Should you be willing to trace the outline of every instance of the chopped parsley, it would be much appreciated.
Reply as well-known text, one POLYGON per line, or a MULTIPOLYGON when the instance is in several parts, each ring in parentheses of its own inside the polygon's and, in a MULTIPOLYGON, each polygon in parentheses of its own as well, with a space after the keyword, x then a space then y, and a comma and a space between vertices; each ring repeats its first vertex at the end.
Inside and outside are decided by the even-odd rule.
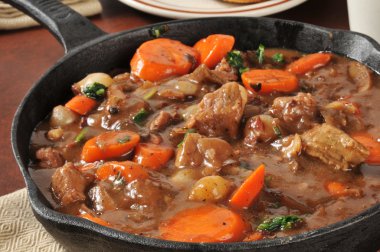
POLYGON ((148 100, 154 96, 157 92, 158 91, 156 87, 152 87, 154 88, 151 88, 148 92, 144 94, 143 98, 144 100, 148 100))
POLYGON ((266 187, 270 187, 270 184, 273 178, 272 176, 268 175, 267 174, 264 178, 264 182, 266 186, 266 187))
POLYGON ((85 140, 87 132, 88 132, 88 128, 86 127, 82 129, 74 139, 75 144, 76 143, 79 143, 83 141, 84 140, 85 140))
POLYGON ((134 115, 132 119, 133 119, 133 120, 136 124, 140 124, 145 120, 148 115, 148 111, 147 111, 143 108, 138 112, 136 112, 138 113, 134 115))
POLYGON ((282 138, 282 134, 280 128, 277 126, 273 126, 274 133, 275 133, 278 138, 282 138))
POLYGON ((260 83, 253 83, 255 84, 250 84, 250 86, 255 92, 259 92, 262 88, 262 84, 260 83))
POLYGON ((256 52, 256 53, 258 60, 259 64, 263 64, 264 60, 264 56, 265 46, 262 44, 260 44, 256 52))
POLYGON ((128 136, 126 136, 122 138, 117 139, 117 142, 121 144, 123 144, 129 141, 130 141, 130 136, 126 135, 128 136))
POLYGON ((100 83, 96 82, 93 82, 95 83, 86 86, 83 91, 83 94, 90 98, 97 100, 102 98, 105 96, 106 92, 106 86, 100 83))
POLYGON ((189 133, 196 133, 196 130, 194 129, 188 129, 185 134, 183 139, 177 146, 178 148, 182 146, 186 138, 189 133))
POLYGON ((124 177, 122 175, 121 171, 118 171, 118 172, 113 182, 115 186, 123 185, 125 182, 124 177))
POLYGON ((278 63, 282 63, 284 62, 284 58, 282 53, 277 53, 273 55, 272 58, 273 62, 278 63))
POLYGON ((297 216, 293 215, 289 215, 285 216, 279 216, 277 217, 264 220, 257 228, 257 230, 262 231, 273 232, 286 230, 290 229, 295 228, 302 224, 304 221, 303 219, 297 216))
POLYGON ((156 38, 160 37, 161 36, 168 31, 169 31, 169 26, 167 25, 158 25, 160 26, 155 26, 151 28, 149 32, 151 36, 155 37, 156 38))
POLYGON ((240 51, 236 50, 234 50, 227 53, 226 59, 230 66, 231 66, 238 69, 239 73, 241 74, 249 70, 249 68, 248 67, 244 67, 244 64, 242 56, 240 51))

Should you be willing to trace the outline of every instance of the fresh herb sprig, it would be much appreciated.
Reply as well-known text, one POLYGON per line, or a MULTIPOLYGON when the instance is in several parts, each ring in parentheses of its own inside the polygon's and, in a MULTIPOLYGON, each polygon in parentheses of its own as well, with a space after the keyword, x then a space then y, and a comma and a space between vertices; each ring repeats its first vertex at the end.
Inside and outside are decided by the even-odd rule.
POLYGON ((227 53, 226 59, 230 66, 235 67, 239 72, 241 74, 249 70, 248 68, 244 66, 244 63, 241 52, 237 50, 234 50, 227 53))
POLYGON ((262 44, 260 44, 256 52, 257 57, 259 64, 263 64, 264 60, 264 58, 265 46, 262 44))
POLYGON ((92 99, 98 100, 104 97, 106 93, 106 86, 100 83, 96 82, 93 82, 95 83, 86 86, 83 90, 83 94, 92 99))
POLYGON ((277 217, 264 220, 257 228, 257 230, 262 231, 273 232, 286 230, 295 228, 302 224, 304 221, 303 219, 297 216, 293 215, 287 215, 285 216, 279 216, 277 217))
POLYGON ((272 56, 272 61, 275 63, 284 63, 284 57, 282 53, 277 53, 272 56))
POLYGON ((74 142, 78 144, 79 143, 85 140, 87 132, 88 132, 88 128, 86 127, 82 129, 74 139, 74 142))
POLYGON ((169 26, 167 25, 158 25, 160 26, 155 26, 150 29, 149 31, 150 35, 156 38, 158 38, 162 36, 162 35, 168 31, 169 31, 169 26))
POLYGON ((137 112, 133 117, 132 120, 137 124, 141 124, 146 118, 149 114, 148 111, 147 111, 143 108, 137 112))

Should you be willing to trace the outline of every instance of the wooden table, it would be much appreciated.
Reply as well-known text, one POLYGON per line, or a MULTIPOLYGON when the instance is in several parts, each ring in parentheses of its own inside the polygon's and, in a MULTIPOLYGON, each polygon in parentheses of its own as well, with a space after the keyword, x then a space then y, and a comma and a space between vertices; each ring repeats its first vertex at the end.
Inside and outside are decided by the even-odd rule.
MULTIPOLYGON (((12 153, 10 141, 10 130, 13 117, 17 107, 31 85, 37 81, 43 73, 59 59, 63 54, 63 50, 59 43, 49 34, 47 30, 40 28, 32 28, 23 30, 11 31, 0 31, 0 106, 1 110, 0 125, 0 196, 12 192, 25 186, 23 179, 12 153)), ((299 6, 284 12, 270 16, 275 18, 290 19, 332 28, 349 29, 346 0, 310 0, 299 6)), ((137 11, 114 0, 101 0, 104 9, 103 13, 92 19, 95 24, 108 33, 116 32, 166 20, 166 19, 150 15, 137 11)))

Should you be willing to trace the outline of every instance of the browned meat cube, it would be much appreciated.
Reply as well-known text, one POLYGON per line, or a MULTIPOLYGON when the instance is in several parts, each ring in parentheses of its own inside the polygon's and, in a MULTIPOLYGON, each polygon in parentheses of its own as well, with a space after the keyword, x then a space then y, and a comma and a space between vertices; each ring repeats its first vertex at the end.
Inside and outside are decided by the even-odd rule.
POLYGON ((344 132, 328 124, 323 124, 317 126, 301 135, 302 142, 305 147, 305 150, 308 155, 318 158, 327 164, 334 166, 335 169, 347 171, 365 161, 369 154, 367 149, 344 132))
POLYGON ((63 165, 65 161, 61 155, 61 153, 57 150, 51 147, 46 147, 48 148, 40 148, 36 153, 36 157, 39 161, 40 159, 39 165, 40 167, 45 168, 55 168, 59 167, 63 165))
POLYGON ((178 150, 175 163, 176 167, 181 168, 207 168, 204 170, 208 175, 213 174, 221 169, 229 160, 233 162, 233 150, 230 144, 223 140, 218 138, 209 138, 203 137, 196 133, 190 133, 186 135, 186 136, 182 145, 178 150))
POLYGON ((220 71, 210 70, 206 65, 202 64, 196 69, 195 69, 193 73, 184 76, 179 79, 184 79, 198 82, 199 83, 213 83, 217 84, 222 85, 230 81, 236 81, 237 79, 237 75, 229 73, 225 71, 220 71))
POLYGON ((273 102, 272 107, 270 111, 274 117, 279 118, 282 123, 281 126, 288 130, 289 132, 294 133, 301 133, 311 128, 315 125, 316 121, 317 113, 317 104, 315 100, 311 94, 307 93, 298 93, 298 96, 280 97, 276 98, 273 102))
POLYGON ((182 120, 181 116, 178 112, 176 108, 173 107, 168 109, 164 111, 165 110, 160 111, 158 115, 154 117, 149 126, 150 131, 161 131, 171 124, 174 124, 182 120))
POLYGON ((360 131, 364 129, 364 123, 360 116, 360 111, 356 104, 350 102, 344 101, 335 101, 328 104, 321 109, 321 113, 326 123, 327 123, 348 132, 360 131))
POLYGON ((267 142, 275 140, 277 138, 282 136, 281 129, 278 122, 279 119, 275 119, 268 115, 259 115, 250 118, 247 122, 244 129, 244 143, 249 146, 254 146, 258 142, 267 142))
POLYGON ((94 210, 98 211, 96 212, 101 212, 105 211, 114 210, 118 208, 118 206, 114 200, 114 197, 108 192, 106 183, 100 183, 95 186, 89 190, 89 196, 92 202, 94 210))
POLYGON ((247 95, 245 89, 235 82, 231 82, 224 85, 217 90, 204 96, 198 107, 198 111, 191 117, 187 123, 187 128, 194 128, 201 134, 213 137, 222 137, 234 139, 237 138, 240 122, 247 99, 247 95))
POLYGON ((86 200, 85 191, 86 187, 89 185, 90 181, 85 178, 74 166, 73 164, 69 162, 62 167, 57 169, 53 175, 52 180, 51 187, 54 195, 59 202, 61 206, 65 207, 70 205, 74 203, 82 202, 86 200))

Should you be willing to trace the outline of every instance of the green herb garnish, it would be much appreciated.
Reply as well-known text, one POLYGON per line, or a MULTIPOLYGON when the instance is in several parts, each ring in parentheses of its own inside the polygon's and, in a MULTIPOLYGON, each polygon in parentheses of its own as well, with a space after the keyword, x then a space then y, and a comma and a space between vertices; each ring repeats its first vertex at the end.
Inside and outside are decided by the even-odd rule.
POLYGON ((284 58, 282 53, 277 53, 273 55, 272 58, 273 62, 278 63, 282 63, 284 62, 284 58))
POLYGON ((250 169, 251 167, 249 163, 245 161, 240 161, 240 167, 246 169, 250 169))
POLYGON ((105 86, 102 84, 97 82, 93 82, 95 83, 89 85, 84 88, 83 93, 85 95, 90 98, 95 99, 95 100, 100 99, 104 97, 106 93, 106 86, 105 86))
POLYGON ((260 44, 256 52, 256 53, 258 60, 259 64, 263 64, 264 60, 264 56, 265 46, 262 44, 260 44))
POLYGON ((275 133, 278 138, 282 138, 282 134, 280 128, 277 126, 273 126, 274 133, 275 133))
POLYGON ((140 124, 145 120, 148 115, 148 111, 146 111, 143 107, 137 114, 133 116, 133 120, 136 124, 140 124))
POLYGON ((182 146, 186 138, 189 133, 196 133, 196 130, 194 129, 188 129, 184 135, 184 137, 182 141, 177 145, 178 148, 182 146))
POLYGON ((126 135, 128 136, 126 136, 122 138, 117 139, 117 142, 121 144, 123 144, 129 141, 130 141, 130 136, 126 135))
POLYGON ((86 137, 87 131, 88 133, 88 128, 86 127, 82 129, 74 139, 75 144, 76 143, 79 143, 83 141, 86 137))
POLYGON ((260 83, 253 83, 255 84, 250 84, 250 86, 255 92, 259 92, 261 90, 262 86, 262 84, 260 83))
POLYGON ((124 177, 122 175, 121 171, 118 171, 118 172, 113 182, 115 186, 123 185, 125 182, 124 177))
POLYGON ((241 74, 249 70, 249 68, 248 67, 244 67, 244 62, 240 51, 236 50, 234 50, 227 53, 226 59, 230 66, 237 68, 240 74, 241 74))
POLYGON ((264 182, 266 187, 270 187, 270 184, 273 178, 272 176, 268 175, 267 174, 264 178, 264 182))
POLYGON ((244 68, 239 68, 239 73, 242 74, 245 72, 246 72, 250 69, 247 67, 242 67, 244 68))
POLYGON ((288 215, 286 216, 279 216, 277 217, 264 220, 257 228, 257 230, 261 231, 274 232, 281 230, 281 231, 290 229, 295 228, 302 224, 304 221, 303 219, 297 216, 293 215, 288 215))
POLYGON ((154 88, 151 88, 148 92, 144 94, 143 98, 144 100, 148 100, 154 96, 157 92, 158 91, 156 87, 152 87, 154 88))
POLYGON ((155 37, 156 38, 160 37, 161 36, 168 31, 169 31, 169 26, 167 25, 161 25, 159 26, 155 26, 151 28, 149 32, 151 36, 155 37))

